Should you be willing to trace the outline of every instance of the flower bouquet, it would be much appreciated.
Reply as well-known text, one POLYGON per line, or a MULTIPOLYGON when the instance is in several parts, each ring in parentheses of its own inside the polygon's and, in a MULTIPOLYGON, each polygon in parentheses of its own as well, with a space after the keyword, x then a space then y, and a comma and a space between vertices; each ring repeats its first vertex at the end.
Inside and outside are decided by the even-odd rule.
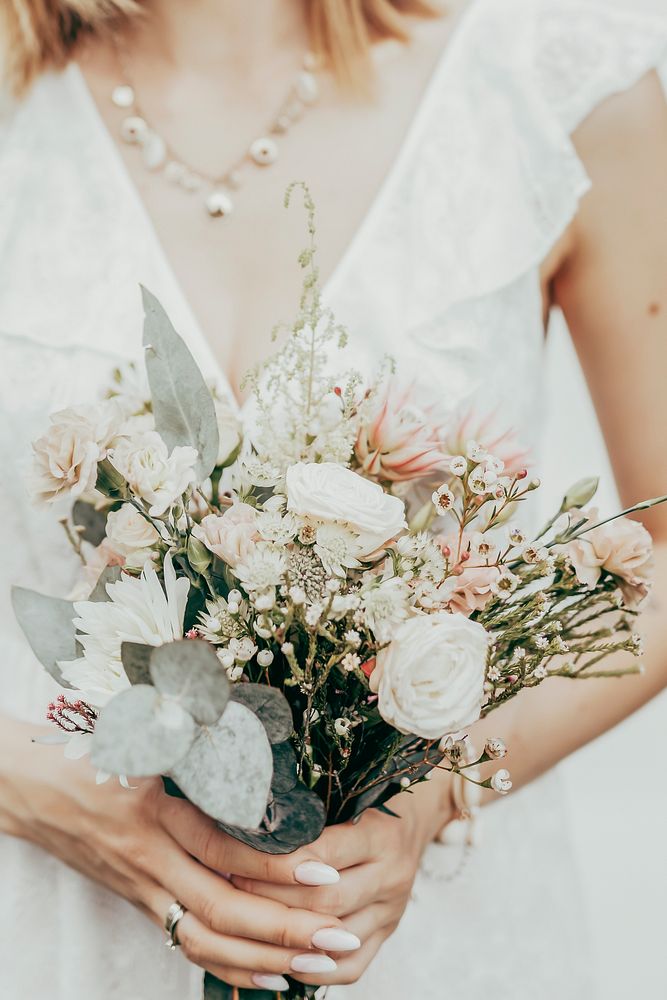
MULTIPOLYGON (((569 491, 556 515, 536 534, 521 528, 523 507, 540 484, 525 469, 525 455, 509 434, 497 434, 481 416, 442 422, 386 365, 370 384, 357 373, 330 374, 330 355, 346 337, 320 299, 314 241, 313 206, 306 191, 311 242, 300 258, 305 282, 298 316, 277 353, 248 377, 253 398, 244 430, 232 404, 210 388, 157 300, 144 289, 146 391, 135 372, 118 372, 105 399, 54 414, 46 434, 35 443, 34 498, 68 505, 62 524, 84 565, 84 589, 69 600, 15 588, 14 611, 37 658, 65 690, 47 710, 69 755, 88 753, 101 778, 163 775, 168 792, 186 796, 231 835, 264 852, 286 853, 316 839, 325 825, 351 820, 370 807, 391 811, 386 801, 444 767, 504 794, 512 784, 503 768, 482 783, 472 765, 503 757, 503 743, 491 740, 475 761, 462 751, 461 733, 493 709, 553 675, 583 679, 606 674, 601 662, 616 651, 641 652, 633 623, 647 588, 651 538, 635 520, 601 521, 587 506, 598 484, 589 479, 569 491)), ((239 995, 207 975, 206 997, 239 995)), ((314 990, 294 982, 287 997, 313 996, 314 990)))

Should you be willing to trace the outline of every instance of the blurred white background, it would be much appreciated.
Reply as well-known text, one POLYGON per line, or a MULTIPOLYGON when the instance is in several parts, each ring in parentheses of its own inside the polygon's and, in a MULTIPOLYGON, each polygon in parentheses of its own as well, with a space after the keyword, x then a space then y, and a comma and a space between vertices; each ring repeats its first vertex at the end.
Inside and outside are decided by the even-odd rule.
MULTIPOLYGON (((653 1000, 667 996, 667 982, 664 970, 667 875, 667 789, 664 782, 667 723, 667 692, 629 720, 559 766, 570 807, 570 820, 592 931, 599 1000, 626 1000, 630 996, 653 1000)), ((608 459, 593 407, 565 325, 560 316, 554 318, 548 343, 548 387, 550 399, 543 472, 545 498, 556 498, 565 485, 593 472, 601 475, 600 506, 607 511, 619 509, 608 459)))

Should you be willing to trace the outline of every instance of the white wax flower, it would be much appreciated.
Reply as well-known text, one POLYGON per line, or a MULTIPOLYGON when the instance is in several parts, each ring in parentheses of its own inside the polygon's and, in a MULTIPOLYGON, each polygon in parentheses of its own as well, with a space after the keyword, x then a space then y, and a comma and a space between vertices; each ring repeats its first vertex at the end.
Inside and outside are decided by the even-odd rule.
POLYGON ((437 739, 448 733, 458 732, 479 719, 484 693, 484 684, 489 635, 482 625, 461 615, 440 612, 428 615, 417 615, 400 625, 390 644, 378 653, 375 669, 371 677, 371 688, 379 694, 378 708, 383 718, 401 732, 429 739, 437 739))
POLYGON ((317 522, 338 524, 349 529, 355 535, 357 548, 355 555, 361 558, 368 556, 406 528, 404 501, 387 493, 377 484, 340 465, 326 463, 298 463, 289 467, 286 474, 288 510, 317 522))

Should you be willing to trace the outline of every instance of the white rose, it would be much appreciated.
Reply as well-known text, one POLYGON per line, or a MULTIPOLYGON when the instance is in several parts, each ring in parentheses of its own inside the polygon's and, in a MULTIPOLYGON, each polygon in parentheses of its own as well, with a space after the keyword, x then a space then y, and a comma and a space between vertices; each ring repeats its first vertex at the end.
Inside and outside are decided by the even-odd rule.
POLYGON ((51 425, 44 436, 33 443, 34 459, 33 471, 28 484, 30 489, 39 499, 51 502, 64 495, 80 496, 93 490, 97 479, 97 463, 105 457, 106 449, 122 418, 121 410, 114 402, 108 401, 95 406, 71 408, 54 413, 50 416, 51 425))
POLYGON ((358 550, 356 554, 362 557, 368 556, 407 527, 403 500, 386 493, 379 485, 340 465, 333 463, 298 463, 288 468, 286 475, 288 510, 307 518, 324 523, 335 523, 349 528, 357 537, 358 550))
POLYGON ((177 445, 169 455, 166 444, 157 432, 151 431, 133 437, 120 439, 110 453, 110 459, 113 465, 125 478, 134 494, 149 503, 151 516, 160 516, 178 499, 196 479, 193 466, 197 458, 197 450, 191 447, 177 445))
POLYGON ((479 719, 484 693, 484 685, 489 635, 483 626, 457 613, 440 612, 411 618, 399 627, 391 643, 379 652, 370 683, 379 696, 378 707, 383 719, 402 733, 415 735, 428 739, 437 739, 448 733, 457 732, 479 719))
POLYGON ((118 510, 110 512, 107 517, 106 528, 106 534, 113 550, 118 554, 126 557, 147 550, 151 550, 159 540, 159 535, 155 527, 130 504, 125 502, 118 510))

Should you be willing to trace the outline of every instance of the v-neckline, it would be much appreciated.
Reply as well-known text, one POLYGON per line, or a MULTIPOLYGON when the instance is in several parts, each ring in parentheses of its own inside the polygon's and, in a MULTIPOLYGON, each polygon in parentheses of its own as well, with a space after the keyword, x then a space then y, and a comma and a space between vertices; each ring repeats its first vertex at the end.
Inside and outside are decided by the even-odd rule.
MULTIPOLYGON (((416 106, 414 114, 381 183, 337 262, 322 288, 322 300, 331 304, 345 276, 350 270, 366 235, 370 231, 400 179, 419 138, 435 97, 440 91, 445 73, 468 25, 485 0, 470 0, 465 9, 458 14, 416 106)), ((236 395, 232 382, 219 360, 164 246, 151 215, 123 158, 119 147, 104 119, 79 65, 73 60, 65 70, 91 121, 92 127, 108 150, 109 157, 119 181, 135 208, 159 260, 181 305, 182 313, 188 318, 188 329, 181 332, 187 339, 194 339, 209 361, 211 372, 225 387, 231 399, 241 408, 244 404, 236 395)))

